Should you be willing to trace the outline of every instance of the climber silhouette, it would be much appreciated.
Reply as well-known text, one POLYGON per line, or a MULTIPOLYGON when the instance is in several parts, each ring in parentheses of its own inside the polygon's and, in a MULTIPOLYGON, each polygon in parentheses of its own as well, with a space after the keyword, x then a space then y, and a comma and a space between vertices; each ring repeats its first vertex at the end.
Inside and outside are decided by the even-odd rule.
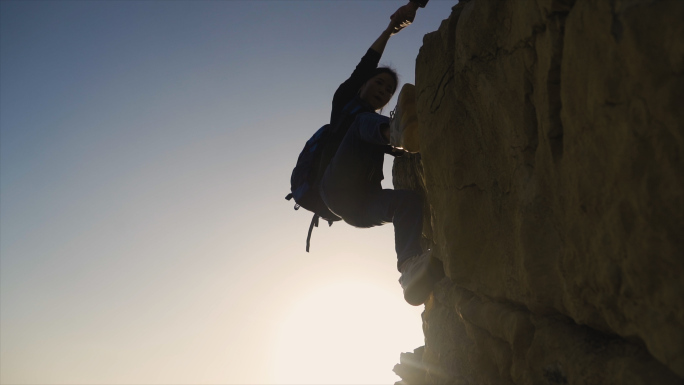
POLYGON ((330 159, 327 168, 321 170, 320 195, 328 209, 347 223, 355 227, 368 228, 392 222, 395 230, 395 247, 398 259, 397 267, 401 274, 400 282, 407 302, 415 306, 424 303, 430 295, 434 283, 444 275, 441 265, 428 251, 424 252, 421 246, 423 215, 423 203, 421 195, 409 190, 382 189, 384 155, 402 156, 404 151, 390 144, 390 119, 376 112, 387 104, 396 90, 399 78, 393 69, 377 66, 389 38, 413 22, 418 7, 424 7, 428 0, 418 1, 412 0, 394 13, 388 26, 370 47, 350 77, 339 86, 333 97, 330 125, 338 131, 346 132, 338 147, 326 150, 322 157, 330 159))

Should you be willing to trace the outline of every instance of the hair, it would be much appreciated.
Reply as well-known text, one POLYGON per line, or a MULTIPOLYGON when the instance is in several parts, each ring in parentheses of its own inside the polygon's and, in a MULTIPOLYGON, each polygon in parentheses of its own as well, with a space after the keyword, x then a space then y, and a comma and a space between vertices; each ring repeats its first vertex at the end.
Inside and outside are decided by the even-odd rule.
POLYGON ((366 81, 367 81, 380 74, 385 73, 389 74, 395 80, 395 84, 396 84, 394 92, 396 92, 396 88, 398 88, 399 84, 399 78, 397 73, 396 70, 388 66, 383 66, 385 67, 379 67, 374 70, 370 76, 366 81))

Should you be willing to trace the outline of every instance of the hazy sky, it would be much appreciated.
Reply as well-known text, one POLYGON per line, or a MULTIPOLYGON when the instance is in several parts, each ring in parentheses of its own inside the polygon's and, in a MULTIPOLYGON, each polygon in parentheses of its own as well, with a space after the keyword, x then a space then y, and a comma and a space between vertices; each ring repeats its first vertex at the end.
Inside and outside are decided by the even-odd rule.
MULTIPOLYGON (((0 382, 8 384, 351 383, 391 383, 398 379, 391 371, 400 353, 423 345, 420 311, 404 303, 396 271, 392 225, 362 231, 341 223, 314 229, 310 254, 304 251, 310 215, 284 199, 297 155, 310 135, 329 119, 332 95, 390 20, 388 16, 407 1, 1 1, 0 10, 0 382)), ((436 30, 457 0, 432 0, 410 27, 391 38, 381 62, 397 68, 401 82, 414 82, 414 64, 424 34, 436 30)), ((387 158, 385 186, 391 187, 391 158, 387 158)))

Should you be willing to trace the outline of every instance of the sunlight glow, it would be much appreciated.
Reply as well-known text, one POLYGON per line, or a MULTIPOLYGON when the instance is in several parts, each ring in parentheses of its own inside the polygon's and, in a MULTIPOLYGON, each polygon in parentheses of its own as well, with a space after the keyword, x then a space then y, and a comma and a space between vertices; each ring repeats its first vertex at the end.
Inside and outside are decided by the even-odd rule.
POLYGON ((312 290, 310 294, 299 299, 282 321, 274 355, 273 381, 280 384, 350 384, 393 383, 399 379, 391 370, 399 360, 399 354, 422 345, 422 335, 416 313, 417 309, 406 304, 400 296, 372 283, 356 281, 341 281, 312 290))

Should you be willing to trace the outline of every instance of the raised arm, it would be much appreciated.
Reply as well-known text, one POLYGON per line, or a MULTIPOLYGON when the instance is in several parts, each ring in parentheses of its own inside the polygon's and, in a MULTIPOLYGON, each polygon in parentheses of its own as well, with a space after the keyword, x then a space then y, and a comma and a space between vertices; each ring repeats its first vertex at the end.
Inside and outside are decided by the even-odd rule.
POLYGON ((381 56, 383 53, 387 43, 390 37, 397 33, 404 27, 400 27, 404 21, 400 16, 404 14, 398 15, 399 10, 392 15, 391 20, 389 24, 386 28, 380 35, 373 43, 370 48, 381 56))
POLYGON ((363 57, 349 78, 340 85, 336 91, 333 99, 331 117, 331 123, 334 123, 340 115, 343 108, 358 92, 360 88, 369 78, 377 67, 388 40, 395 33, 399 26, 399 20, 396 18, 391 21, 387 27, 374 42, 363 57))
POLYGON ((373 43, 370 48, 376 52, 382 55, 389 39, 395 33, 395 29, 398 28, 398 23, 393 20, 390 24, 373 43))
MULTIPOLYGON (((356 95, 363 84, 372 74, 375 69, 376 69, 388 41, 391 36, 397 33, 404 27, 410 23, 406 24, 407 20, 404 19, 406 11, 401 11, 401 8, 392 15, 390 23, 380 35, 373 43, 361 60, 349 78, 338 87, 333 98, 331 117, 331 123, 336 122, 344 106, 356 95)), ((408 3, 409 8, 406 9, 411 9, 412 5, 408 3)))

